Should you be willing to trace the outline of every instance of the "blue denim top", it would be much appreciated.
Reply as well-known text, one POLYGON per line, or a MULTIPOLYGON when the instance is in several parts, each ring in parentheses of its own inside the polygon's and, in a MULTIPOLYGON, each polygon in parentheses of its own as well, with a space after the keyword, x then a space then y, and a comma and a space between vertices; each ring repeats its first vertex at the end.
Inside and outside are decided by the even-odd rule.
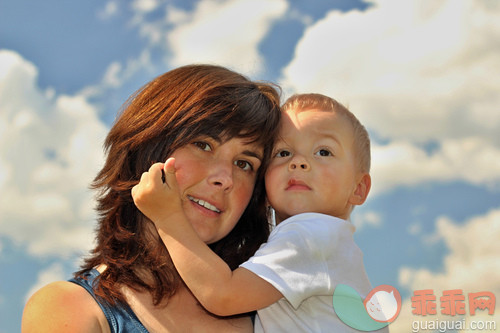
POLYGON ((69 280, 69 281, 81 286, 89 292, 100 306, 107 319, 112 333, 140 332, 145 333, 149 333, 147 329, 142 324, 132 310, 128 305, 119 303, 113 306, 101 298, 96 296, 92 287, 95 279, 100 274, 97 270, 93 269, 80 276, 69 280))

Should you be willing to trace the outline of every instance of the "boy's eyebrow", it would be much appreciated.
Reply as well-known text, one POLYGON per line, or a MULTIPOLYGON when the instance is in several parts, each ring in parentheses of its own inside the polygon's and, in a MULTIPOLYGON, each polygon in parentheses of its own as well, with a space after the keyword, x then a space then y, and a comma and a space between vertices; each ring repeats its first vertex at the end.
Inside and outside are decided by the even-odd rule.
POLYGON ((329 138, 333 140, 338 144, 341 145, 341 143, 340 141, 335 134, 330 132, 331 131, 318 131, 318 134, 325 137, 329 138))

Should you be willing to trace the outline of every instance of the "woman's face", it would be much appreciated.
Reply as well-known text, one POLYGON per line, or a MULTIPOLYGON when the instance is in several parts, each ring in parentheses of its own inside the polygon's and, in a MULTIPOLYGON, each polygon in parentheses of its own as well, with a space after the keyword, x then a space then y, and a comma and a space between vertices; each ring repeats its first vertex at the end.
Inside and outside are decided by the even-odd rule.
POLYGON ((201 137, 174 151, 171 156, 175 158, 176 175, 180 191, 183 208, 188 219, 201 239, 208 244, 218 241, 227 235, 234 227, 243 213, 250 200, 254 188, 257 172, 262 162, 263 148, 255 144, 247 144, 245 139, 239 138, 233 138, 224 142, 208 137, 201 137))

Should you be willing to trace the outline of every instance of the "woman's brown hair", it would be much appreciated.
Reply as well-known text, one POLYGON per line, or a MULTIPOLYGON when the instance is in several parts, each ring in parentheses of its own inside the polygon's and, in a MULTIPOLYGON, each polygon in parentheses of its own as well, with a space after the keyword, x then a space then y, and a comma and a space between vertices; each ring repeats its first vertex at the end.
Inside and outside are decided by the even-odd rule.
POLYGON ((233 230, 226 237, 209 246, 233 269, 251 256, 268 237, 269 227, 266 211, 265 192, 263 177, 280 122, 279 93, 274 85, 251 81, 239 74, 220 66, 208 65, 191 65, 175 69, 157 77, 138 91, 128 100, 106 138, 104 146, 107 157, 103 167, 91 186, 99 191, 97 210, 99 214, 96 240, 97 244, 76 276, 103 263, 108 268, 101 274, 95 291, 98 296, 111 303, 125 301, 119 287, 123 286, 151 293, 155 305, 172 296, 182 282, 171 260, 167 250, 159 238, 153 225, 135 206, 131 196, 131 188, 138 183, 141 175, 155 162, 163 162, 174 151, 201 136, 206 136, 226 140, 236 137, 248 139, 264 148, 263 164, 259 169, 251 201, 233 230))

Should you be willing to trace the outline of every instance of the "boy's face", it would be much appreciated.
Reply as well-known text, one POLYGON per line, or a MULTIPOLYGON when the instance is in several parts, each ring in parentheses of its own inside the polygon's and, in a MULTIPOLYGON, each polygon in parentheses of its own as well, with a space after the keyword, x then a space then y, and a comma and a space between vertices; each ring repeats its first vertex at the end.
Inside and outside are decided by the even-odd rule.
POLYGON ((269 202, 276 212, 276 218, 277 224, 291 216, 306 212, 317 212, 341 218, 348 219, 353 204, 359 204, 356 198, 361 174, 356 172, 353 145, 354 136, 352 126, 349 121, 332 111, 311 110, 301 111, 297 113, 293 110, 288 110, 283 116, 280 138, 275 146, 272 159, 266 174, 266 189, 269 202))

